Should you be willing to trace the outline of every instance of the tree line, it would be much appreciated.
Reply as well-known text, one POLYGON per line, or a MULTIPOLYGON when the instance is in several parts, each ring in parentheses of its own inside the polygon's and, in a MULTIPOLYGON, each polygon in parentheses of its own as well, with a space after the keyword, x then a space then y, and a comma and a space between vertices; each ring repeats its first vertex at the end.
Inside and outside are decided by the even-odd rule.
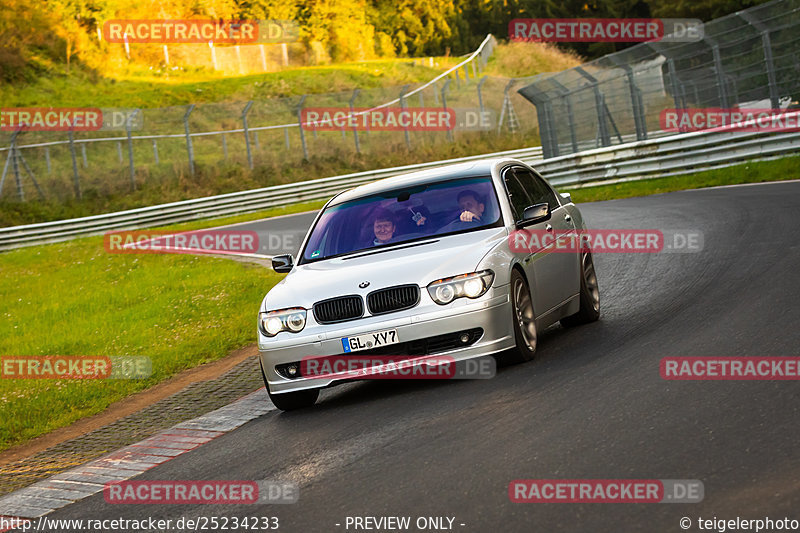
MULTIPOLYGON (((0 0, 0 80, 13 81, 37 76, 43 71, 49 71, 93 58, 95 64, 101 63, 103 47, 96 37, 98 28, 107 20, 125 18, 135 19, 211 17, 217 19, 265 19, 296 20, 300 27, 300 40, 309 49, 320 51, 325 59, 333 62, 399 56, 459 55, 472 51, 488 32, 500 39, 507 38, 509 21, 515 18, 645 18, 649 17, 698 18, 705 21, 761 3, 766 0, 202 0, 0 0)), ((621 46, 610 43, 573 43, 559 45, 571 48, 585 57, 592 58, 617 50, 621 46)))

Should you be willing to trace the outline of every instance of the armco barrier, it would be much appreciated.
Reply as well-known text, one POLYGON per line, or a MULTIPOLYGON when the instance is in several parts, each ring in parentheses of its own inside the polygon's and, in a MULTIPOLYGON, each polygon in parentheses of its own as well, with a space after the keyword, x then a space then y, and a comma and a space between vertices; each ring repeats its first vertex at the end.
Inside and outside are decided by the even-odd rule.
POLYGON ((800 147, 800 132, 756 132, 707 131, 680 134, 585 151, 542 161, 541 147, 536 147, 357 173, 179 202, 75 219, 4 228, 0 228, 0 250, 4 250, 98 234, 114 229, 132 229, 253 212, 267 208, 288 205, 305 201, 329 198, 340 191, 381 178, 457 163, 497 157, 513 157, 536 166, 553 185, 560 187, 583 186, 611 180, 621 181, 678 175, 705 169, 728 166, 745 161, 769 159, 797 152, 800 147))

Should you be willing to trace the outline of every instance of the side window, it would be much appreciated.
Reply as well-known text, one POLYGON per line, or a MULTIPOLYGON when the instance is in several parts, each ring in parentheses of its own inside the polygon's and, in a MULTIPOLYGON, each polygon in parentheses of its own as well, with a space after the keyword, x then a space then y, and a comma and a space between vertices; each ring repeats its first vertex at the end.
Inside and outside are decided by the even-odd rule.
POLYGON ((525 208, 533 204, 524 187, 517 178, 513 169, 508 169, 504 172, 503 176, 510 203, 514 212, 514 217, 517 221, 522 219, 522 214, 525 208))
POLYGON ((531 199, 531 205, 548 202, 552 211, 559 207, 559 202, 551 188, 545 182, 542 178, 527 169, 517 167, 513 170, 522 185, 528 192, 531 199))

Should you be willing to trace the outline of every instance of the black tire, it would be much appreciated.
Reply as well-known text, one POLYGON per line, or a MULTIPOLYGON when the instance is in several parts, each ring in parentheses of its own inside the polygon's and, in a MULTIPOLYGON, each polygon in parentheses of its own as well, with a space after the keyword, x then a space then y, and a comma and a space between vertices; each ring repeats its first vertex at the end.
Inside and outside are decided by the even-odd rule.
POLYGON ((523 275, 515 269, 511 273, 510 289, 511 295, 512 311, 516 348, 501 356, 501 363, 509 365, 522 363, 532 360, 536 351, 537 339, 537 332, 533 305, 529 287, 523 275))
POLYGON ((591 252, 587 250, 582 252, 581 257, 580 303, 580 307, 578 312, 560 320, 561 325, 565 327, 571 327, 596 321, 599 319, 599 311, 600 307, 599 294, 596 273, 591 252))
POLYGON ((314 405, 318 398, 319 394, 319 389, 310 389, 286 393, 274 394, 270 390, 261 361, 259 361, 263 380, 270 399, 277 408, 283 411, 290 411, 310 407, 314 405))

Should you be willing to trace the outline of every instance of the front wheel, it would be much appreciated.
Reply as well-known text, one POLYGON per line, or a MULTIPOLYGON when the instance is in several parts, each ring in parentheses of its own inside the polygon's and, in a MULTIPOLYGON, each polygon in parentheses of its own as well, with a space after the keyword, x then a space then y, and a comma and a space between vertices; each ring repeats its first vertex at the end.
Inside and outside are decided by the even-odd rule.
POLYGON ((278 394, 273 394, 270 389, 261 361, 259 361, 263 380, 270 399, 277 408, 283 411, 290 411, 313 406, 317 400, 319 395, 319 389, 310 389, 278 394))
POLYGON ((591 322, 598 320, 600 307, 599 292, 596 273, 591 252, 586 250, 581 256, 580 308, 578 312, 570 316, 561 319, 560 322, 564 327, 571 327, 591 322))
POLYGON ((537 339, 537 331, 532 300, 529 287, 521 273, 512 269, 510 287, 511 293, 513 320, 516 348, 502 357, 502 362, 508 364, 516 364, 532 360, 536 351, 537 339))

